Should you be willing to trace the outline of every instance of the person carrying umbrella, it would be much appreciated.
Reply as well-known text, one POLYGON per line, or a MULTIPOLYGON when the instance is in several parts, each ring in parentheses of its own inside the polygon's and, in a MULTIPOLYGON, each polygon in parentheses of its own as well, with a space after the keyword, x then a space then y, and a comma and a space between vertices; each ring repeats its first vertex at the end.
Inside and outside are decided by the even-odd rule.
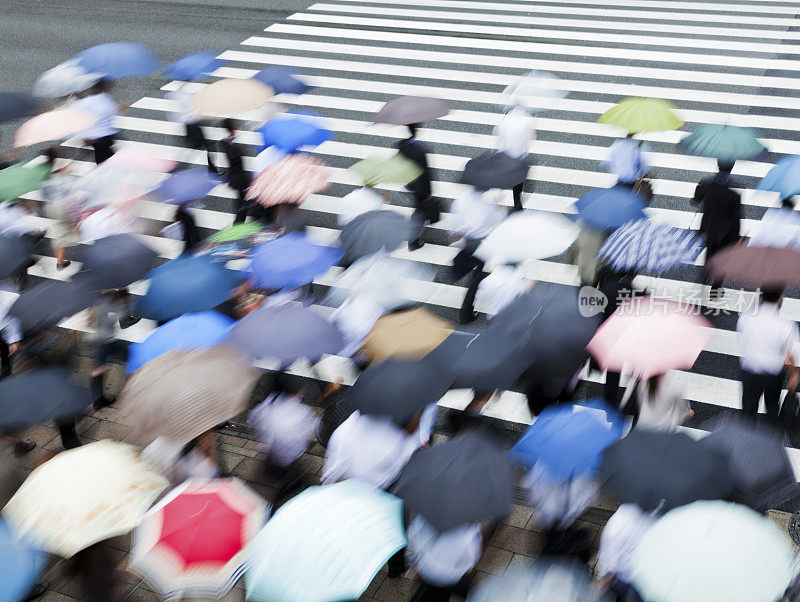
POLYGON ((398 152, 415 163, 423 170, 422 174, 415 180, 408 184, 407 188, 414 194, 415 202, 415 210, 412 219, 418 223, 419 227, 418 236, 409 246, 409 250, 417 250, 423 246, 421 236, 426 223, 434 223, 440 220, 440 210, 437 201, 432 200, 431 173, 427 160, 428 151, 426 146, 417 139, 417 131, 419 124, 411 124, 407 126, 409 130, 409 137, 397 143, 398 152))
MULTIPOLYGON (((535 120, 525 109, 523 104, 515 102, 493 130, 493 134, 497 137, 497 150, 515 159, 523 160, 527 158, 531 141, 536 138, 535 120)), ((513 211, 519 211, 523 210, 522 195, 525 180, 512 187, 514 207, 513 211)))
POLYGON ((54 170, 54 165, 57 158, 57 151, 56 147, 49 147, 44 154, 47 162, 51 167, 51 175, 42 187, 42 199, 44 203, 45 216, 55 221, 51 233, 52 247, 57 261, 56 266, 58 271, 70 266, 71 261, 65 257, 66 249, 79 243, 80 238, 77 232, 77 226, 82 208, 80 195, 75 193, 72 188, 77 181, 77 177, 71 173, 69 165, 54 170))
POLYGON ((609 172, 618 177, 618 185, 634 188, 635 184, 651 170, 643 154, 650 151, 649 146, 634 138, 634 133, 628 133, 625 138, 615 141, 611 146, 604 164, 609 172))
POLYGON ((185 84, 180 88, 167 94, 166 98, 173 101, 176 105, 171 117, 174 121, 184 124, 185 128, 184 141, 188 149, 195 150, 205 150, 207 154, 208 171, 216 173, 217 169, 211 155, 213 148, 213 144, 207 140, 201 127, 202 117, 196 110, 192 108, 192 103, 195 93, 185 90, 185 84))
POLYGON ((252 179, 250 172, 244 169, 243 162, 244 153, 241 145, 236 142, 236 129, 232 119, 226 117, 221 124, 228 134, 218 142, 219 151, 224 153, 228 162, 228 169, 220 170, 227 180, 230 187, 236 191, 237 197, 236 213, 234 223, 244 222, 248 214, 249 205, 246 201, 245 196, 252 179))
POLYGON ((647 379, 639 382, 637 389, 637 398, 638 410, 635 423, 635 428, 673 432, 686 420, 693 416, 693 411, 688 401, 684 398, 685 388, 679 373, 671 370, 666 373, 654 375, 647 379))
POLYGON ((748 246, 779 247, 788 247, 800 250, 800 216, 794 209, 794 203, 791 197, 781 198, 781 206, 777 208, 771 208, 766 211, 754 228, 749 237, 748 246))
POLYGON ((635 550, 645 533, 654 524, 654 517, 644 513, 636 504, 621 504, 605 525, 600 538, 597 560, 597 572, 603 585, 607 587, 623 602, 643 602, 632 584, 632 561, 635 550))
POLYGON ((94 124, 82 132, 85 144, 93 146, 95 163, 99 165, 114 154, 113 145, 119 130, 114 123, 115 119, 122 111, 127 110, 128 105, 120 105, 110 96, 111 86, 109 79, 102 78, 80 98, 70 105, 72 109, 90 114, 98 118, 94 124))

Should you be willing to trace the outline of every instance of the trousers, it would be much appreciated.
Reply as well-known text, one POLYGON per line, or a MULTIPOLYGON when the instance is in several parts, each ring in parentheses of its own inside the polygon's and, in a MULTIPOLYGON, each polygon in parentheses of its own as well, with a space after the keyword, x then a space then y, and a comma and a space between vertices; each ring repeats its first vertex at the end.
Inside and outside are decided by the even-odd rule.
POLYGON ((775 374, 760 374, 741 369, 741 379, 743 388, 742 399, 742 412, 747 416, 755 418, 758 413, 760 399, 763 394, 768 419, 773 423, 777 423, 778 419, 781 392, 784 376, 782 372, 775 374))

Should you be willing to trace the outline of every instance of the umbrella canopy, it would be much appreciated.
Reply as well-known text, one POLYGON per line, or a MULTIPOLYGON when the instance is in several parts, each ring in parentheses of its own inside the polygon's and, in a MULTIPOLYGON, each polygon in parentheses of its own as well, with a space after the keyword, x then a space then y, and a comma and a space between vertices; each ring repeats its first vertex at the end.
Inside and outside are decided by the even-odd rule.
POLYGON ((40 164, 28 167, 22 163, 17 163, 6 168, 0 171, 0 201, 13 200, 32 191, 37 190, 46 179, 50 176, 51 170, 49 165, 45 164, 40 164))
POLYGON ((12 601, 17 600, 24 600, 29 593, 47 562, 47 555, 35 549, 27 542, 20 540, 5 520, 0 520, 0 599, 12 601))
POLYGON ((56 325, 63 319, 71 316, 92 306, 98 298, 96 293, 79 281, 70 281, 48 280, 23 291, 9 310, 9 314, 19 319, 24 332, 29 334, 44 330, 56 325))
POLYGON ((673 112, 675 108, 672 104, 664 100, 652 98, 632 97, 624 100, 613 107, 598 118, 598 122, 621 128, 630 134, 649 132, 658 132, 679 129, 685 122, 678 119, 673 112))
POLYGON ((290 113, 283 117, 276 117, 268 121, 257 130, 261 134, 263 141, 260 150, 273 146, 285 153, 291 153, 302 147, 315 147, 325 142, 333 139, 335 135, 332 131, 319 127, 307 119, 300 117, 289 117, 290 113))
POLYGON ((30 146, 38 143, 59 140, 88 128, 98 120, 98 116, 68 108, 61 108, 42 113, 22 124, 15 134, 13 144, 15 148, 30 146))
POLYGON ((32 244, 29 239, 11 235, 2 235, 0 238, 0 280, 4 280, 9 277, 15 274, 21 269, 29 265, 34 249, 32 244))
POLYGON ((441 532, 472 522, 505 518, 510 514, 512 505, 512 466, 505 453, 487 433, 479 430, 473 430, 457 436, 445 443, 419 450, 412 455, 393 490, 396 495, 405 501, 411 512, 421 514, 428 523, 441 532))
POLYGON ((648 296, 625 301, 599 329, 587 346, 590 353, 595 357, 602 368, 619 372, 626 369, 639 378, 646 379, 654 375, 663 374, 672 369, 690 369, 711 337, 712 325, 691 306, 678 304, 664 299, 655 299, 648 296))
POLYGON ((766 190, 779 192, 781 198, 786 198, 794 195, 800 193, 800 156, 785 156, 776 162, 775 166, 767 173, 757 186, 756 189, 761 190, 766 190))
POLYGON ((313 89, 314 87, 308 85, 296 76, 303 75, 302 71, 289 67, 272 65, 265 68, 254 75, 253 78, 272 88, 276 94, 304 94, 313 89))
POLYGON ((396 125, 405 125, 421 123, 437 119, 448 114, 451 107, 447 101, 440 99, 416 96, 402 96, 387 102, 373 118, 374 123, 384 123, 396 125))
POLYGON ((608 189, 596 189, 580 197, 575 204, 579 219, 587 225, 598 230, 612 230, 620 227, 629 221, 647 219, 644 209, 647 205, 645 199, 627 187, 615 186, 608 189))
POLYGON ((246 554, 245 547, 263 527, 268 512, 266 502, 236 478, 207 480, 193 479, 187 481, 169 493, 147 513, 141 525, 135 530, 130 568, 149 579, 166 598, 195 597, 222 598, 243 574, 246 554))
POLYGON ((682 263, 695 263, 705 245, 690 231, 654 223, 648 220, 637 220, 626 224, 616 230, 602 246, 598 255, 600 259, 615 270, 621 272, 632 272, 646 271, 659 274, 682 263))
POLYGON ((603 486, 624 503, 635 503, 645 511, 660 510, 664 511, 702 499, 719 499, 729 495, 733 485, 726 457, 708 448, 683 433, 671 433, 642 430, 634 430, 624 438, 607 447, 603 454, 603 486))
POLYGON ((137 439, 151 441, 161 436, 169 438, 181 444, 188 442, 204 432, 244 411, 254 384, 259 374, 240 351, 222 344, 208 349, 189 351, 172 350, 149 362, 134 373, 127 382, 118 399, 117 406, 123 414, 125 423, 130 424, 137 439))
POLYGON ((185 351, 209 348, 224 342, 229 338, 231 329, 236 321, 215 311, 206 311, 197 313, 189 313, 173 319, 152 331, 146 339, 139 343, 132 343, 128 349, 128 359, 126 367, 126 373, 131 374, 147 363, 174 349, 180 349, 185 351))
POLYGON ((791 248, 763 247, 737 245, 727 248, 714 255, 706 264, 706 268, 714 279, 724 278, 739 283, 761 288, 783 288, 790 286, 800 285, 800 251, 791 248))
POLYGON ((168 481, 150 469, 141 459, 137 450, 130 446, 108 440, 103 440, 60 453, 34 470, 3 510, 3 514, 16 531, 29 538, 36 546, 60 556, 69 557, 86 547, 111 537, 125 534, 138 524, 146 510, 168 485, 168 481))
POLYGON ((114 79, 145 76, 161 68, 162 64, 160 60, 154 52, 140 43, 128 42, 112 42, 94 46, 78 53, 74 57, 79 65, 91 73, 100 74, 105 78, 114 79))
POLYGON ((293 289, 311 282, 318 276, 325 273, 333 266, 337 264, 342 255, 341 249, 315 244, 309 241, 305 234, 292 232, 256 247, 249 268, 253 286, 257 288, 276 289, 293 289))
POLYGON ((102 74, 91 73, 81 66, 77 59, 70 59, 50 69, 37 78, 33 86, 33 94, 38 97, 51 98, 60 98, 89 89, 102 79, 102 74))
POLYGON ((135 210, 131 207, 121 207, 107 206, 92 212, 87 216, 83 218, 79 225, 80 236, 84 242, 89 243, 114 235, 140 233, 141 225, 135 210))
POLYGON ((479 190, 488 190, 493 188, 508 189, 526 180, 527 176, 529 165, 524 159, 512 157, 502 152, 490 151, 468 161, 461 175, 460 183, 470 185, 479 190))
POLYGON ((569 93, 563 89, 559 78, 548 72, 535 70, 526 74, 504 89, 500 100, 508 109, 514 106, 520 106, 529 111, 539 111, 543 109, 538 106, 540 99, 565 98, 569 93))
POLYGON ((794 576, 792 568, 794 554, 789 540, 770 519, 743 506, 725 502, 697 502, 668 513, 645 532, 632 557, 633 584, 645 600, 657 600, 665 602, 698 602, 712 600, 731 602, 771 601, 780 599, 794 576))
POLYGON ((315 157, 300 155, 291 155, 267 167, 256 177, 248 190, 246 198, 255 200, 263 206, 267 207, 283 203, 300 204, 310 195, 325 190, 329 184, 329 169, 326 163, 315 157))
POLYGON ((272 88, 254 79, 222 79, 208 85, 191 100, 191 108, 203 115, 210 116, 234 116, 260 107, 270 100, 274 94, 272 88))
POLYGON ((266 602, 328 602, 357 599, 368 586, 378 571, 392 554, 406 545, 402 516, 402 502, 397 498, 357 480, 353 479, 330 485, 310 487, 281 506, 248 548, 249 568, 245 576, 248 600, 266 602))
POLYGON ((38 107, 38 103, 34 98, 27 94, 16 92, 0 92, 0 123, 3 123, 35 115, 38 107))
POLYGON ((182 204, 204 198, 217 186, 222 184, 222 180, 206 168, 199 167, 175 172, 163 181, 161 185, 153 191, 154 195, 171 204, 182 204))
POLYGON ((369 367, 360 375, 349 392, 352 406, 364 414, 373 414, 391 417, 399 425, 405 425, 420 411, 430 404, 435 403, 445 394, 452 383, 452 377, 441 372, 437 372, 425 363, 414 361, 403 361, 391 359, 369 367))
POLYGON ((215 233, 195 249, 195 255, 210 255, 214 260, 227 261, 233 259, 242 259, 248 257, 256 246, 274 239, 279 235, 280 231, 273 228, 267 229, 258 220, 245 223, 240 223, 215 233))
POLYGON ((140 172, 150 172, 167 173, 171 171, 178 165, 177 161, 167 159, 152 155, 135 147, 126 146, 113 154, 110 158, 103 162, 102 165, 120 165, 132 170, 136 170, 140 172))
POLYGON ((227 61, 217 58, 216 53, 210 50, 199 51, 185 56, 168 66, 163 73, 163 77, 174 80, 185 81, 191 81, 205 78, 216 70, 225 66, 227 61))
POLYGON ((150 273, 150 283, 147 292, 137 303, 137 312, 142 316, 157 320, 167 320, 185 313, 198 312, 212 309, 228 299, 232 291, 240 282, 238 273, 229 270, 205 257, 191 256, 181 256, 158 267, 150 273))
POLYGON ((92 398, 88 390, 72 381, 70 369, 54 366, 37 368, 15 374, 0 381, 0 432, 13 433, 29 427, 54 420, 59 421, 72 420, 80 416, 92 402, 92 398))
POLYGON ((114 289, 124 288, 135 282, 152 269, 158 254, 133 234, 118 234, 99 239, 87 249, 84 255, 80 279, 95 290, 114 289))
POLYGON ((387 159, 372 157, 364 159, 352 165, 349 169, 360 176, 365 186, 374 187, 382 183, 393 183, 406 185, 415 180, 423 173, 422 169, 418 164, 398 153, 387 159))
POLYGON ((347 263, 383 250, 389 253, 415 237, 415 228, 411 221, 395 211, 386 209, 367 212, 357 216, 344 226, 340 232, 339 243, 344 250, 344 258, 347 263))
POLYGON ((475 253, 479 259, 501 263, 511 262, 515 263, 533 259, 542 259, 560 254, 566 251, 577 238, 579 231, 575 224, 562 215, 546 212, 525 211, 512 214, 495 228, 480 244, 475 253))
MULTIPOLYGON (((72 186, 71 191, 76 197, 84 199, 83 203, 87 209, 107 206, 113 203, 118 207, 128 202, 139 198, 152 191, 160 185, 163 177, 160 173, 155 173, 147 169, 132 165, 133 161, 123 149, 121 159, 114 160, 115 155, 94 168, 87 174, 79 178, 72 186)), ((148 159, 141 159, 142 164, 148 159)), ((154 165, 158 160, 153 160, 154 165)))
POLYGON ((454 326, 421 308, 412 310, 392 313, 379 318, 363 341, 362 353, 372 362, 380 362, 390 358, 405 360, 421 359, 438 346, 453 332, 454 326))
POLYGON ((697 156, 715 158, 722 161, 731 161, 753 159, 768 152, 763 144, 759 141, 757 132, 753 129, 729 125, 703 124, 681 140, 678 145, 686 153, 697 156))
POLYGON ((306 358, 312 362, 319 361, 324 354, 336 354, 344 347, 342 336, 333 324, 322 315, 311 309, 304 307, 299 303, 288 303, 277 307, 263 306, 251 312, 236 323, 231 332, 230 344, 246 352, 255 358, 277 358, 286 366, 301 358, 306 358))

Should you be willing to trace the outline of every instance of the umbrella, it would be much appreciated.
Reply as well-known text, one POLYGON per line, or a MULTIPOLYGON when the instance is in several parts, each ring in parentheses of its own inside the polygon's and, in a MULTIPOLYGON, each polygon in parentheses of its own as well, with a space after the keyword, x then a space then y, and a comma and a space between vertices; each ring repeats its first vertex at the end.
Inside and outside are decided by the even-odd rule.
POLYGON ((210 116, 231 116, 246 112, 260 107, 270 100, 274 94, 273 89, 256 80, 250 79, 222 79, 208 85, 191 100, 191 108, 203 115, 210 116))
POLYGON ((600 468, 603 450, 624 435, 626 425, 620 413, 600 399, 574 405, 568 404, 546 407, 533 424, 528 428, 509 453, 512 459, 530 469, 539 462, 544 464, 550 474, 560 482, 583 476, 592 476, 600 468))
POLYGON ((390 358, 405 360, 421 359, 441 344, 453 332, 454 326, 421 308, 408 311, 397 312, 385 315, 378 319, 363 341, 362 353, 372 362, 380 362, 390 358))
POLYGON ((681 263, 693 264, 702 252, 704 244, 690 231, 654 223, 648 220, 636 220, 628 223, 617 229, 607 240, 600 249, 598 257, 617 272, 632 272, 647 271, 659 274, 681 263))
POLYGON ((319 245, 310 242, 304 233, 292 232, 258 246, 255 250, 248 270, 254 287, 270 289, 293 289, 312 282, 314 278, 325 273, 338 262, 342 254, 341 250, 335 247, 319 245))
POLYGON ((575 204, 579 220, 591 227, 598 230, 612 230, 620 227, 629 221, 647 219, 644 209, 647 205, 646 200, 628 187, 615 186, 608 189, 596 189, 580 197, 575 204))
POLYGON ((134 435, 137 439, 151 441, 159 437, 166 437, 182 444, 190 441, 199 435, 245 410, 254 384, 259 374, 248 362, 246 357, 239 351, 224 345, 220 345, 206 349, 190 351, 172 350, 149 362, 138 370, 129 378, 118 399, 117 406, 122 411, 124 423, 132 425, 134 435))
POLYGON ((624 503, 635 503, 645 511, 660 510, 664 511, 702 499, 721 499, 731 492, 733 484, 729 473, 727 458, 696 441, 685 434, 642 430, 634 430, 624 438, 610 445, 603 453, 603 486, 624 503))
POLYGON ((22 118, 29 117, 36 114, 38 104, 34 98, 24 93, 12 92, 0 92, 0 124, 22 118))
POLYGON ((639 378, 646 379, 654 375, 663 374, 672 369, 689 370, 711 337, 712 325, 691 306, 678 304, 665 299, 656 299, 648 296, 635 298, 622 303, 611 317, 602 324, 586 347, 602 368, 619 372, 626 369, 639 378))
POLYGON ((340 351, 344 345, 342 336, 333 324, 320 314, 310 308, 303 307, 301 303, 288 303, 281 306, 263 306, 251 312, 241 319, 232 329, 229 343, 256 358, 277 358, 286 366, 301 358, 306 358, 312 362, 319 361, 324 354, 334 354, 340 351))
POLYGON ((34 249, 29 239, 10 235, 2 235, 0 238, 0 280, 4 280, 17 273, 30 264, 32 254, 34 249))
POLYGON ((384 123, 396 125, 404 125, 415 124, 435 120, 448 114, 450 110, 450 104, 445 100, 433 98, 416 96, 402 96, 387 102, 374 117, 374 123, 384 123))
POLYGON ((374 187, 382 183, 393 183, 406 185, 415 180, 424 172, 418 164, 398 153, 387 159, 372 157, 364 159, 352 165, 349 169, 360 176, 365 186, 374 187))
POLYGON ((302 147, 315 147, 334 138, 334 133, 329 130, 319 127, 314 123, 302 117, 289 117, 294 113, 289 113, 284 117, 276 117, 268 121, 257 130, 263 138, 263 144, 259 146, 259 150, 263 150, 268 147, 273 146, 285 153, 291 153, 302 147))
POLYGON ((140 457, 139 452, 131 446, 107 440, 103 440, 60 453, 34 470, 3 510, 3 515, 17 532, 29 538, 36 546, 58 555, 68 557, 93 544, 115 536, 125 534, 138 524, 146 510, 168 485, 166 479, 151 470, 140 457))
POLYGON ((494 261, 498 263, 512 262, 516 263, 531 259, 542 259, 560 254, 567 250, 577 238, 579 230, 572 222, 562 215, 548 212, 525 211, 512 214, 495 228, 480 244, 475 252, 475 256, 485 261, 494 261))
POLYGON ((182 204, 204 198, 217 186, 223 183, 217 175, 210 172, 207 168, 198 167, 175 172, 165 179, 159 187, 154 190, 153 194, 172 204, 182 204))
POLYGON ((0 381, 0 430, 10 434, 32 426, 46 423, 53 419, 57 422, 72 420, 80 416, 92 402, 92 398, 88 390, 72 381, 70 370, 56 366, 50 367, 46 366, 14 374, 0 381))
POLYGON ((734 161, 742 159, 753 159, 768 152, 759 140, 757 132, 753 129, 735 126, 712 124, 703 124, 681 140, 678 145, 683 151, 691 155, 715 158, 721 161, 734 161))
POLYGON ((311 487, 282 505, 249 546, 249 567, 245 579, 248 600, 264 602, 329 602, 358 599, 391 555, 406 545, 403 525, 401 500, 356 480, 348 480, 336 484, 311 487))
POLYGON ((504 189, 509 189, 525 181, 530 166, 524 159, 512 157, 503 152, 490 151, 468 161, 459 179, 462 184, 470 185, 479 190, 488 190, 493 188, 504 189))
POLYGON ((62 320, 86 309, 93 305, 98 298, 96 293, 82 283, 74 281, 47 280, 31 288, 24 290, 13 304, 9 310, 9 315, 19 319, 24 332, 30 334, 45 330, 57 324, 62 320))
POLYGON ((181 256, 158 267, 150 273, 150 283, 147 293, 138 301, 137 310, 140 315, 157 320, 167 320, 185 313, 209 310, 226 301, 230 296, 232 291, 239 283, 239 274, 229 270, 205 257, 191 256, 181 256))
POLYGON ((29 593, 47 562, 47 555, 35 549, 27 542, 20 540, 5 520, 0 520, 0 599, 9 601, 24 600, 29 593))
POLYGON ((726 278, 735 282, 761 288, 783 288, 800 284, 800 251, 790 248, 763 247, 736 245, 727 248, 715 254, 706 264, 706 268, 713 279, 726 278))
POLYGON ((417 361, 405 361, 390 359, 368 367, 358 378, 350 390, 350 401, 353 407, 362 413, 388 416, 401 426, 407 424, 416 414, 430 404, 435 403, 445 394, 452 383, 452 377, 425 364, 417 361))
POLYGON ((195 249, 195 255, 209 255, 215 258, 226 262, 231 259, 242 259, 250 255, 254 248, 277 237, 280 231, 276 229, 267 229, 258 220, 245 223, 240 223, 215 233, 195 249))
POLYGON ((135 210, 131 207, 119 208, 110 205, 94 211, 80 221, 79 228, 81 238, 84 242, 89 243, 114 235, 140 233, 141 225, 135 210))
POLYGON ((178 162, 173 160, 163 158, 149 154, 135 147, 126 146, 113 154, 110 158, 103 162, 102 165, 120 165, 132 170, 136 170, 140 172, 151 172, 166 173, 170 172, 177 166, 178 162))
POLYGON ((485 431, 473 430, 457 436, 445 443, 419 450, 412 455, 393 490, 394 494, 404 500, 409 510, 420 515, 437 530, 444 532, 464 524, 478 521, 503 519, 510 514, 512 506, 512 465, 504 452, 485 431))
POLYGON ((31 166, 27 166, 22 163, 18 163, 1 170, 0 171, 0 201, 4 201, 13 200, 32 191, 39 189, 41 185, 50 175, 51 171, 50 166, 44 163, 31 166))
POLYGON ((329 183, 328 165, 316 157, 301 155, 291 155, 267 167, 255 178, 247 192, 246 199, 254 199, 263 206, 268 207, 284 203, 301 204, 309 195, 325 190, 329 183))
POLYGON ((89 73, 100 74, 105 78, 113 79, 145 76, 159 69, 162 65, 160 60, 153 51, 140 43, 128 42, 112 42, 94 46, 82 51, 75 55, 78 65, 84 68, 89 73))
POLYGON ((786 198, 794 195, 800 193, 800 156, 785 156, 776 162, 775 166, 765 175, 756 187, 757 190, 767 190, 779 192, 781 198, 786 198))
POLYGON ((630 134, 649 132, 658 132, 679 129, 685 122, 678 119, 673 112, 675 108, 672 104, 664 100, 652 98, 631 97, 624 100, 607 111, 598 118, 598 122, 621 128, 630 134))
POLYGON ((15 134, 13 144, 15 148, 30 146, 38 143, 59 140, 88 128, 98 120, 98 116, 69 108, 59 108, 40 114, 22 124, 15 134))
POLYGON ((83 259, 82 271, 79 278, 89 286, 97 290, 124 288, 137 281, 152 269, 158 254, 133 234, 118 234, 99 239, 86 250, 83 259))
POLYGON ((62 98, 89 89, 102 79, 102 75, 88 72, 76 59, 70 59, 45 72, 37 78, 33 86, 33 94, 38 97, 51 98, 62 98))
POLYGON ((126 367, 126 373, 131 374, 147 363, 174 349, 189 350, 205 349, 224 342, 229 338, 231 327, 235 324, 234 320, 215 311, 207 311, 196 313, 189 313, 173 319, 152 331, 146 339, 139 343, 132 343, 128 349, 128 359, 126 367))
POLYGON ((344 250, 345 263, 349 263, 382 250, 390 253, 405 243, 414 238, 416 229, 411 221, 395 211, 387 210, 369 211, 357 216, 342 228, 339 239, 339 244, 344 250))
POLYGON ((166 598, 205 597, 222 598, 243 574, 246 554, 245 547, 263 527, 268 511, 266 502, 236 478, 210 480, 190 479, 170 492, 146 514, 142 524, 135 530, 130 568, 149 579, 166 598))
POLYGON ((163 73, 163 77, 174 80, 183 81, 191 81, 204 78, 218 69, 223 68, 227 63, 227 61, 217 58, 215 52, 208 50, 187 55, 168 66, 163 73))
POLYGON ((254 75, 253 78, 270 87, 274 90, 275 94, 284 94, 284 93, 301 95, 306 93, 315 87, 308 85, 296 76, 304 74, 299 70, 283 66, 276 66, 272 65, 265 68, 254 75))
POLYGON ((568 92, 561 88, 560 79, 551 73, 544 71, 538 71, 534 70, 526 74, 503 90, 501 98, 501 103, 506 105, 506 110, 516 105, 531 111, 542 110, 537 101, 541 99, 559 99, 567 96, 568 92))
POLYGON ((794 555, 790 541, 770 519, 743 506, 725 502, 698 502, 669 512, 646 531, 632 556, 632 570, 633 584, 645 600, 657 600, 665 602, 706 602, 710 600, 723 600, 730 602, 772 601, 780 599, 795 574, 792 568, 794 555))

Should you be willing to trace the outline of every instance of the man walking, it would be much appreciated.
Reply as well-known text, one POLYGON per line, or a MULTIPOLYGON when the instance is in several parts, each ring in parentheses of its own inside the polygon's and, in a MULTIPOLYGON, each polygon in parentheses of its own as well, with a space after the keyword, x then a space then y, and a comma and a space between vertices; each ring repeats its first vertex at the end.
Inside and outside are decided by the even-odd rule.
POLYGON ((409 244, 409 250, 416 250, 424 246, 421 237, 426 223, 434 223, 440 220, 440 211, 438 205, 432 198, 431 173, 427 160, 427 149, 424 144, 417 139, 417 130, 418 124, 408 124, 409 138, 398 142, 398 150, 400 154, 417 164, 422 170, 422 174, 416 179, 408 184, 407 188, 414 194, 415 199, 414 203, 415 209, 411 220, 419 227, 417 238, 409 244))

